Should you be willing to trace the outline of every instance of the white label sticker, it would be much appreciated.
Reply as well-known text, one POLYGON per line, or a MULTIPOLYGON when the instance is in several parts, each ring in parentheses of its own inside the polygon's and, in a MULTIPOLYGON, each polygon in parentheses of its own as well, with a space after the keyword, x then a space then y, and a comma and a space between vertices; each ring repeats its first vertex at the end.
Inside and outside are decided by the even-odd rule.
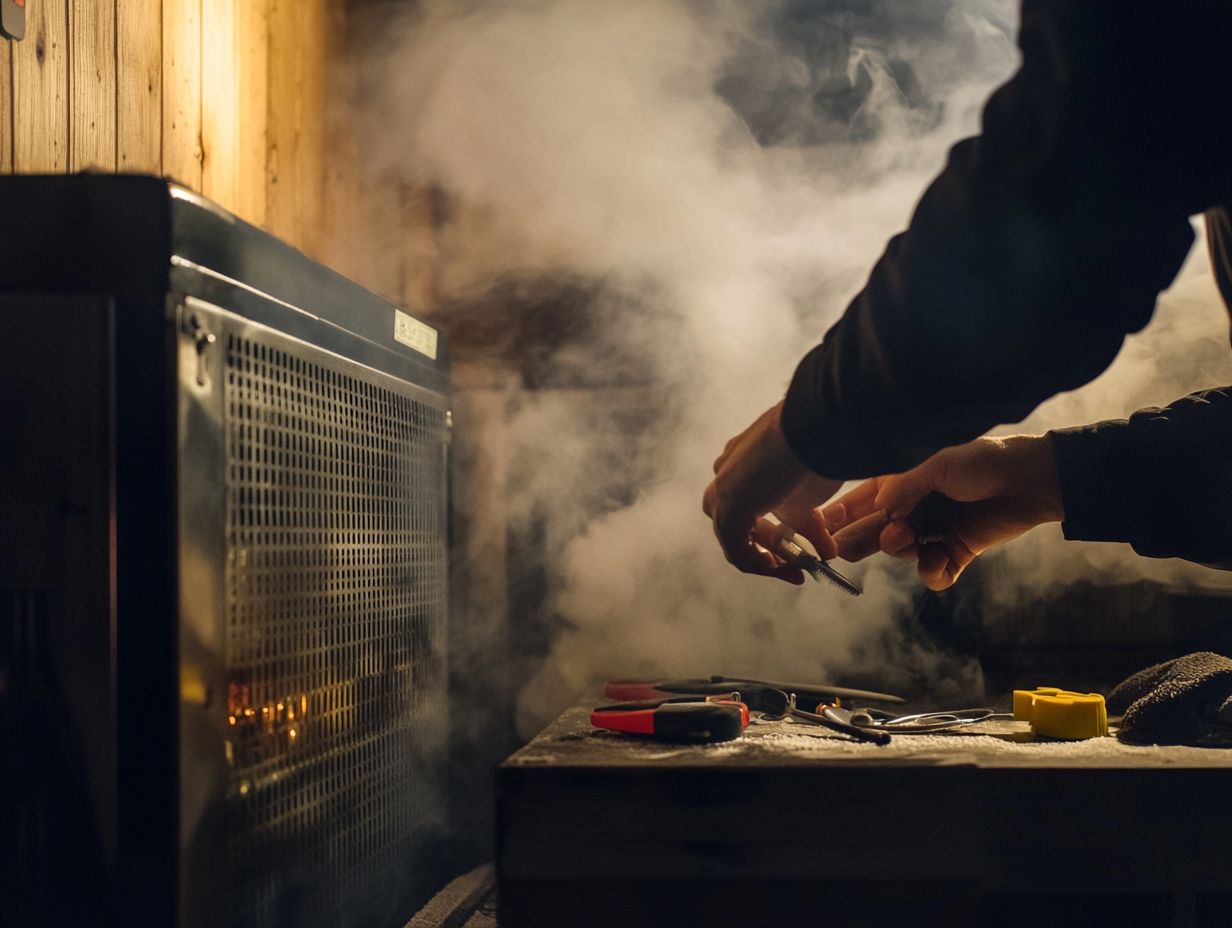
POLYGON ((400 310, 395 309, 394 339, 433 360, 437 359, 438 343, 438 331, 400 310))

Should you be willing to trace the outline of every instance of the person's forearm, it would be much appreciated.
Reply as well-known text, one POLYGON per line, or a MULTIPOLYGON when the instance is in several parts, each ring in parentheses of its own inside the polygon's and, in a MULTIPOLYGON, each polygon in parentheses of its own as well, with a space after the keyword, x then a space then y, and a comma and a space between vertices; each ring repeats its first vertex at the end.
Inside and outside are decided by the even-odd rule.
POLYGON ((1063 526, 1066 537, 1076 540, 1127 542, 1142 556, 1177 557, 1201 563, 1224 565, 1232 561, 1232 387, 1192 394, 1162 409, 1141 409, 1126 420, 1115 420, 1048 433, 1056 452, 1058 478, 1065 515, 1063 526))
MULTIPOLYGON (((1210 60, 1187 49, 1177 21, 1139 4, 1030 0, 1024 6, 1022 70, 988 103, 982 135, 955 146, 945 170, 926 192, 906 233, 893 239, 864 288, 820 345, 800 365, 785 399, 784 432, 796 455, 817 472, 844 479, 905 470, 943 447, 972 439, 998 424, 1019 421, 1045 398, 1089 381, 1111 363, 1127 334, 1147 324, 1159 293, 1174 278, 1193 240, 1187 216, 1218 200, 1227 184, 1213 179, 1209 147, 1224 141, 1219 127, 1196 140, 1177 115, 1190 81, 1206 80, 1210 60)), ((1207 4, 1202 16, 1228 15, 1207 4)))

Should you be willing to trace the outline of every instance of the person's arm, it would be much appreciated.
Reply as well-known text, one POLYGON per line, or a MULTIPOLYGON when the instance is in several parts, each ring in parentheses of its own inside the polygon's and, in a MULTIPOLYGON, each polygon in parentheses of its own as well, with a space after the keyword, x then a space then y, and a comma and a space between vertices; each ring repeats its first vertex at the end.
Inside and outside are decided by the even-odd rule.
POLYGON ((1143 556, 1181 558, 1226 569, 1232 566, 1232 387, 1195 393, 1161 409, 1141 409, 1129 418, 1035 435, 983 439, 944 449, 906 472, 868 480, 822 510, 841 557, 857 561, 879 551, 916 563, 921 579, 935 591, 951 586, 976 556, 1045 522, 1061 521, 1066 539, 1128 543, 1143 556), (929 526, 930 540, 920 542, 921 514, 931 493, 948 497, 943 524, 929 526))
POLYGON ((785 400, 781 426, 791 450, 811 469, 833 479, 903 471, 944 447, 966 441, 999 424, 1021 421, 1040 401, 1093 379, 1114 359, 1126 335, 1148 323, 1159 292, 1172 281, 1193 241, 1187 216, 1221 200, 1228 189, 1228 121, 1197 112, 1205 93, 1228 71, 1228 56, 1215 49, 1211 34, 1225 35, 1232 13, 1221 4, 1192 2, 1169 6, 1101 0, 1025 0, 1021 28, 1022 68, 986 106, 982 135, 955 145, 945 170, 927 190, 906 232, 892 240, 863 290, 817 348, 799 366, 785 400))
POLYGON ((941 590, 951 586, 974 559, 987 550, 1012 539, 1042 523, 1064 519, 1054 450, 1049 436, 1022 435, 998 438, 984 438, 944 449, 904 473, 869 479, 822 510, 840 557, 855 562, 879 551, 916 563, 919 576, 930 589, 941 590))
POLYGON ((1179 558, 1222 567, 1232 563, 1232 386, 1193 394, 1161 409, 1143 409, 1124 419, 1050 432, 1065 515, 1062 529, 1069 540, 1128 542, 1142 556, 1179 558))

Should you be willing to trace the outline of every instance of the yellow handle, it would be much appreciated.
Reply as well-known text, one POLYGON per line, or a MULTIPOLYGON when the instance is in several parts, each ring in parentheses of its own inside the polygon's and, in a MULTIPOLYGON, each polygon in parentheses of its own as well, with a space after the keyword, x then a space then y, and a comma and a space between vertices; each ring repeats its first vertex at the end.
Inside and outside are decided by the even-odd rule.
POLYGON ((1080 740, 1108 735, 1107 716, 1104 698, 1100 694, 1071 692, 1052 687, 1040 687, 1034 690, 1014 690, 1013 705, 1015 719, 1029 722, 1037 735, 1066 740, 1080 740))

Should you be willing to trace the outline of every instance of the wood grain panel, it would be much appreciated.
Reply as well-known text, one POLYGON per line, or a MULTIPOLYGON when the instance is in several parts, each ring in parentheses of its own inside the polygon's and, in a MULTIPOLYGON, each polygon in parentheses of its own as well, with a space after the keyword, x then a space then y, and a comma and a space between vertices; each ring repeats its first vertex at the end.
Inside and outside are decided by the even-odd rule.
POLYGON ((13 137, 12 98, 12 70, 11 41, 0 41, 0 174, 12 173, 13 137))
POLYGON ((326 120, 326 73, 331 52, 326 0, 303 0, 298 10, 297 30, 295 40, 301 56, 298 107, 300 114, 300 140, 294 175, 299 218, 299 235, 295 244, 306 253, 320 261, 325 257, 321 246, 323 217, 326 120))
POLYGON ((204 0, 202 11, 202 68, 203 72, 201 121, 202 167, 201 192, 226 209, 237 212, 239 184, 239 87, 237 44, 237 0, 204 0))
POLYGON ((63 172, 68 166, 68 37, 66 0, 44 0, 27 6, 27 34, 23 41, 12 45, 13 73, 14 170, 20 172, 63 172))
POLYGON ((118 167, 120 171, 162 172, 162 0, 117 0, 117 105, 118 167))
POLYGON ((95 2, 69 2, 69 83, 70 89, 69 170, 95 169, 115 172, 117 163, 116 108, 116 11, 114 0, 95 0, 95 2))
POLYGON ((238 173, 237 211, 240 216, 255 225, 264 225, 266 220, 266 163, 267 153, 269 9, 267 0, 242 0, 237 7, 236 24, 239 62, 238 173))
POLYGON ((323 0, 269 0, 269 84, 267 176, 267 228, 308 253, 316 255, 319 251, 322 204, 325 126, 326 13, 323 0))
POLYGON ((200 190, 202 179, 201 119, 202 89, 201 48, 201 0, 164 0, 163 9, 162 169, 164 173, 196 190, 200 190))
POLYGON ((299 77, 302 54, 297 53, 296 40, 297 9, 304 0, 269 0, 268 78, 267 171, 266 184, 267 204, 266 227, 274 234, 294 243, 298 236, 298 214, 294 188, 294 166, 300 140, 299 128, 302 103, 299 96, 299 77))

